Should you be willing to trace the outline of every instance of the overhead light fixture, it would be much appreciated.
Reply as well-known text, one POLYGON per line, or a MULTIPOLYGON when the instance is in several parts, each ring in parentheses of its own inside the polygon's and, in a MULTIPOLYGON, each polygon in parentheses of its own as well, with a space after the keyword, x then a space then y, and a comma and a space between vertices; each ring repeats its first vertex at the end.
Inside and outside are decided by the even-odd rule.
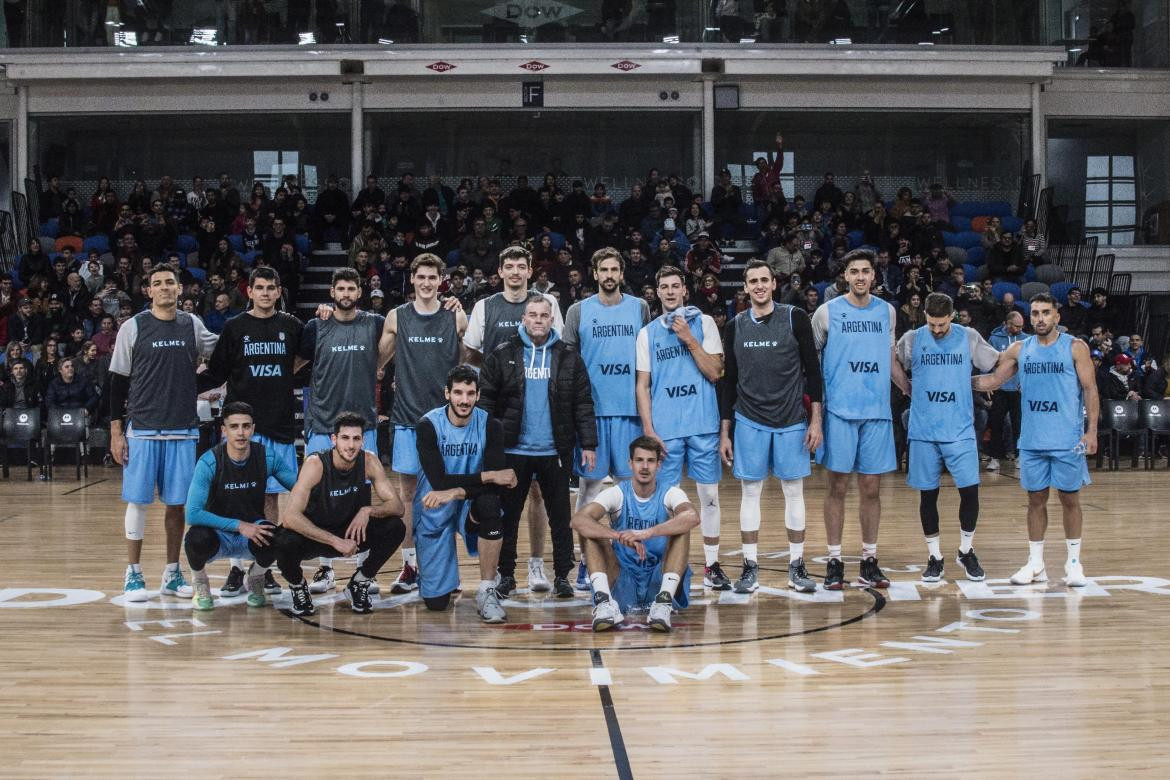
POLYGON ((314 32, 302 32, 298 34, 298 45, 316 44, 317 40, 314 32))
POLYGON ((188 43, 196 45, 217 46, 218 30, 215 28, 193 28, 188 43))

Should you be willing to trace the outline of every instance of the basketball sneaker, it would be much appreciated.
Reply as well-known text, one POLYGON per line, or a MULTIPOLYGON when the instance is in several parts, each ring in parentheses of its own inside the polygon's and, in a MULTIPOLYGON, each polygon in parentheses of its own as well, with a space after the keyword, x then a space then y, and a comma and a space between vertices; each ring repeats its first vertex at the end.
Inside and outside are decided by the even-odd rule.
POLYGON ((621 623, 624 617, 616 603, 606 593, 595 593, 594 598, 594 604, 592 614, 592 627, 594 632, 600 632, 608 630, 621 623))
POLYGON ((586 564, 583 557, 579 562, 576 581, 576 588, 579 590, 588 590, 590 586, 586 564))
POLYGON ((661 632, 671 632, 672 597, 667 591, 661 591, 656 597, 650 607, 647 619, 647 624, 650 629, 661 632))
POLYGON ((957 553, 956 561, 962 566, 968 580, 975 581, 983 581, 985 578, 985 572, 981 566, 973 548, 966 553, 957 553))
POLYGON ((396 594, 404 594, 418 589, 418 572, 416 568, 408 563, 404 563, 403 567, 391 588, 391 593, 396 594))
POLYGON ((276 582, 273 574, 270 569, 266 569, 265 572, 263 582, 264 587, 263 589, 265 594, 271 596, 280 595, 282 591, 280 586, 276 582))
POLYGON ((730 580, 723 571, 718 561, 704 568, 704 586, 716 590, 724 591, 731 590, 732 584, 730 580))
POLYGON ((350 602, 352 612, 360 614, 369 614, 374 610, 369 595, 369 579, 358 581, 355 574, 350 579, 345 589, 347 597, 350 602))
POLYGON ((1071 587, 1083 587, 1087 585, 1087 580, 1085 576, 1082 564, 1078 562, 1066 562, 1065 567, 1065 576, 1064 580, 1066 584, 1071 587))
POLYGON ((1042 563, 1037 566, 1030 559, 1023 567, 1011 576, 1010 580, 1011 584, 1018 585, 1025 585, 1033 583, 1045 582, 1048 580, 1045 567, 1042 563))
POLYGON ((301 616, 313 615, 316 611, 310 595, 310 588, 303 580, 299 585, 290 585, 290 591, 292 598, 292 602, 291 611, 294 615, 301 616))
POLYGON ((545 572, 543 559, 537 558, 530 558, 528 564, 528 576, 527 581, 529 590, 533 592, 546 592, 550 590, 551 586, 545 572))
POLYGON ((860 565, 860 569, 859 582, 864 585, 880 588, 889 588, 890 580, 886 577, 878 565, 877 558, 871 556, 863 560, 860 565))
POLYGON ((758 563, 745 559, 740 577, 736 581, 733 588, 734 592, 744 594, 755 592, 758 588, 758 563))
POLYGON ((220 596, 224 598, 230 598, 241 595, 243 591, 244 571, 240 568, 235 566, 231 566, 225 582, 220 588, 220 596))
POLYGON ((827 590, 842 590, 844 583, 844 565, 842 560, 838 558, 830 558, 826 567, 826 574, 823 587, 827 590))
POLYGON ((996 472, 1000 470, 1000 461, 995 458, 989 458, 985 468, 990 472, 996 472))
POLYGON ((499 624, 506 621, 506 613, 500 602, 500 596, 496 589, 488 587, 477 591, 476 602, 477 613, 485 624, 499 624))
POLYGON ((555 598, 564 599, 571 599, 575 595, 572 587, 566 577, 554 577, 553 590, 555 598))
POLYGON ((796 591, 804 593, 813 593, 816 589, 815 581, 808 574, 802 557, 789 562, 788 571, 788 586, 796 591))
POLYGON ((930 556, 926 568, 921 577, 923 582, 937 582, 942 578, 944 570, 944 560, 930 556))
POLYGON ((160 589, 160 595, 168 595, 187 598, 192 597, 194 592, 192 587, 187 583, 181 569, 177 567, 169 570, 165 569, 162 578, 163 585, 160 589))
POLYGON ((517 586, 517 582, 513 576, 499 576, 495 588, 495 590, 500 598, 507 598, 515 592, 517 586))
MULTIPOLYGON (((249 592, 246 601, 247 605, 251 607, 264 607, 267 603, 267 598, 265 594, 264 575, 264 571, 254 574, 249 574, 246 578, 246 585, 249 592)), ((256 563, 251 565, 255 567, 256 563)))
POLYGON ((309 592, 317 594, 329 592, 335 588, 335 575, 332 567, 320 566, 314 575, 312 582, 308 587, 309 592))
POLYGON ((194 594, 192 600, 194 609, 200 611, 211 611, 214 607, 214 602, 211 595, 209 579, 206 572, 193 572, 193 586, 194 594))
POLYGON ((146 588, 143 576, 140 571, 133 571, 128 568, 125 576, 124 589, 124 597, 125 601, 135 603, 146 602, 149 597, 146 588))
POLYGON ((375 579, 368 579, 368 592, 372 595, 376 595, 380 594, 380 587, 375 579))

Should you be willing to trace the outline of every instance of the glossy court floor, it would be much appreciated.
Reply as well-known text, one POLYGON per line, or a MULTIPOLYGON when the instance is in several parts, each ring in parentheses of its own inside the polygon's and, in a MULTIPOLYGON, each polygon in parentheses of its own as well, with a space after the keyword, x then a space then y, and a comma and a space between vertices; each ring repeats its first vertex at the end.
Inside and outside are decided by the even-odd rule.
MULTIPOLYGON (((1093 472, 1094 485, 1085 490, 1084 560, 1090 586, 1072 592, 1059 582, 1065 550, 1055 499, 1047 553, 1051 583, 1013 588, 1005 580, 1026 558, 1023 494, 1011 470, 985 477, 976 546, 990 578, 984 583, 956 582, 957 496, 949 487, 943 494, 943 547, 949 552, 945 583, 920 584, 925 555, 917 517, 917 497, 897 474, 884 477, 880 559, 894 586, 882 592, 859 588, 800 597, 784 588, 786 560, 779 485, 768 485, 760 547, 763 588, 751 597, 694 590, 671 635, 650 634, 632 616, 622 630, 592 635, 586 597, 564 602, 521 594, 507 602, 509 624, 483 627, 474 614, 474 563, 461 567, 469 591, 445 614, 427 613, 414 596, 383 599, 372 616, 353 615, 339 595, 317 598, 318 616, 298 620, 275 607, 249 609, 240 597, 196 616, 185 599, 162 598, 131 607, 119 603, 124 551, 118 472, 97 468, 81 483, 63 468, 54 483, 25 482, 20 471, 0 489, 0 775, 16 777, 740 777, 744 776, 1051 777, 1160 776, 1170 767, 1165 725, 1170 718, 1170 536, 1170 471, 1093 472)), ((810 570, 823 576, 822 472, 807 482, 810 570)), ((726 479, 722 489, 726 569, 738 574, 738 485, 726 479)), ((148 526, 144 569, 149 587, 157 588, 163 561, 162 514, 155 509, 148 526)), ((859 550, 855 499, 847 507, 846 553, 859 550)), ((692 563, 701 573, 701 547, 692 542, 692 563)), ((211 567, 214 587, 227 571, 219 562, 211 567)))

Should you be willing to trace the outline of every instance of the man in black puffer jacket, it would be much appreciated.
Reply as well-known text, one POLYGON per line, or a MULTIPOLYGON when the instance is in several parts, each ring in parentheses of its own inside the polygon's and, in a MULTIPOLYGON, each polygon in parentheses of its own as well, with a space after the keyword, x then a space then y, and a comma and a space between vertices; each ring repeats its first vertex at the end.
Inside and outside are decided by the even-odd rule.
POLYGON ((519 522, 533 477, 539 482, 550 525, 554 557, 554 594, 560 598, 571 598, 574 592, 566 577, 574 565, 568 494, 574 447, 580 446, 582 463, 589 469, 594 467, 597 436, 590 381, 583 361, 578 353, 563 343, 552 327, 552 306, 543 296, 535 295, 528 299, 518 333, 487 356, 480 377, 480 407, 502 421, 508 468, 514 469, 518 482, 503 495, 504 538, 498 568, 500 580, 497 590, 505 598, 516 588, 514 573, 519 522))

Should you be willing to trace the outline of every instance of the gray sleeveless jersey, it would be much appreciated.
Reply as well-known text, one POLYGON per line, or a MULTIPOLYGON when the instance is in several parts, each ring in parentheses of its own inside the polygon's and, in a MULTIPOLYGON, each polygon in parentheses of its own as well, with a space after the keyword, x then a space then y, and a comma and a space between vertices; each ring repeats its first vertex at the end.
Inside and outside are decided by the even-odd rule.
POLYGON ((124 325, 119 334, 109 370, 129 377, 128 411, 131 425, 139 431, 172 431, 189 429, 199 425, 196 410, 196 368, 199 355, 203 352, 202 337, 195 317, 179 310, 174 320, 160 320, 147 310, 136 315, 124 325))
POLYGON ((363 416, 366 431, 376 429, 375 387, 378 358, 378 344, 381 334, 382 320, 369 312, 359 311, 355 320, 343 323, 335 318, 317 322, 309 406, 306 418, 306 430, 315 433, 332 433, 334 420, 342 411, 351 411, 363 416))
POLYGON ((485 359, 500 345, 516 334, 522 319, 527 301, 511 302, 506 299, 503 293, 497 293, 484 300, 484 332, 482 353, 485 359))
POLYGON ((426 412, 445 404, 444 388, 447 374, 459 361, 460 349, 455 312, 440 308, 435 314, 424 315, 417 312, 413 303, 408 302, 396 308, 397 332, 394 362, 395 393, 391 421, 396 426, 414 427, 426 412))
POLYGON ((756 423, 770 427, 783 428, 803 421, 806 417, 803 401, 805 381, 798 343, 791 326, 792 306, 776 304, 773 312, 766 322, 753 321, 750 309, 735 317, 734 346, 738 372, 736 411, 756 423))

